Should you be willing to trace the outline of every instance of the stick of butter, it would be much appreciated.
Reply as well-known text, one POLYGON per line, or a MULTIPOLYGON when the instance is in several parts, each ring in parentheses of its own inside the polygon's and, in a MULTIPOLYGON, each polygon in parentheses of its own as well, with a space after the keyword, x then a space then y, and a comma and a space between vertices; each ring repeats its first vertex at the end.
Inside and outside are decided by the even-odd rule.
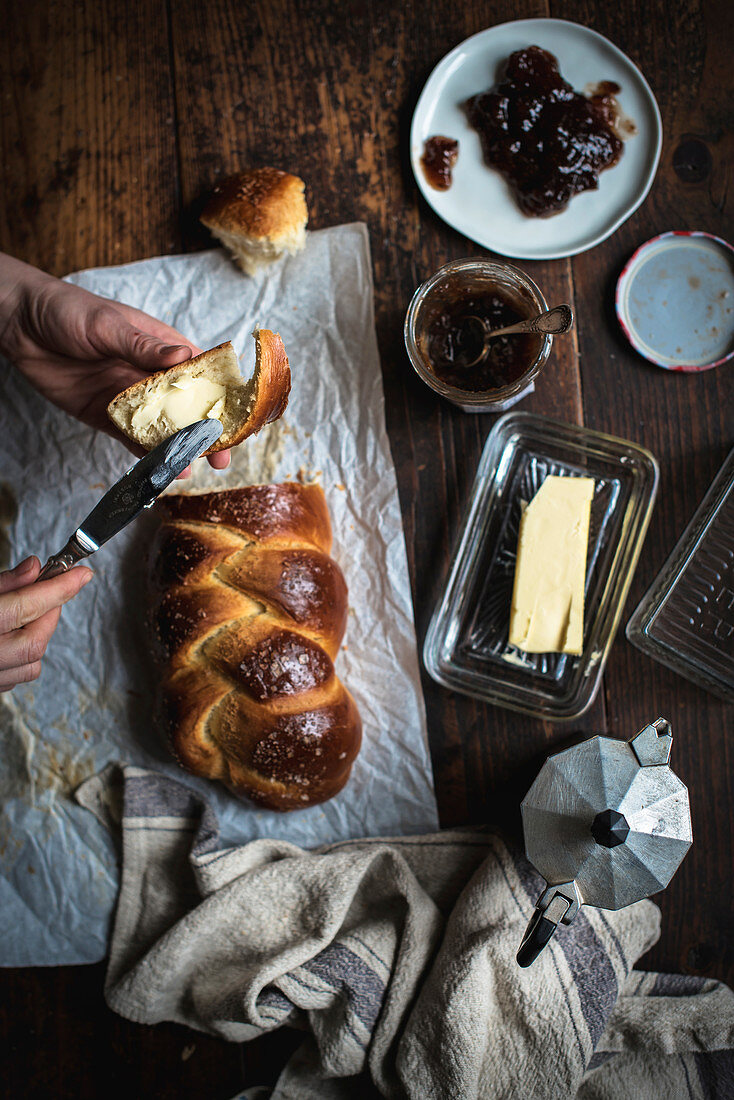
POLYGON ((591 501, 594 489, 592 478, 547 476, 521 517, 513 590, 509 637, 510 644, 527 652, 560 652, 579 655, 583 648, 584 589, 591 501))

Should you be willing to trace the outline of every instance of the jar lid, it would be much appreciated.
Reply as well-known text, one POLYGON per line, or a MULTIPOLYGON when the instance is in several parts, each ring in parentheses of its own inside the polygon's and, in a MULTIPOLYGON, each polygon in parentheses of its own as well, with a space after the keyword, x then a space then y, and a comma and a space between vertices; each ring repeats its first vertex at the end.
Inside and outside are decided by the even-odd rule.
POLYGON ((717 237, 700 231, 671 231, 652 238, 635 252, 623 270, 617 283, 615 305, 617 316, 623 331, 635 350, 654 364, 667 370, 696 372, 709 369, 734 358, 734 247, 717 237))

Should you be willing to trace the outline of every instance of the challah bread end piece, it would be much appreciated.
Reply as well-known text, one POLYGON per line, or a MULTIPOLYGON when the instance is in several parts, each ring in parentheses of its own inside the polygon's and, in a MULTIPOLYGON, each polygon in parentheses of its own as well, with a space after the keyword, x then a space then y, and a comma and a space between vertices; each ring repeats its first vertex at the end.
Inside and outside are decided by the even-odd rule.
POLYGON ((151 450, 181 428, 207 417, 218 419, 223 423, 223 434, 205 453, 210 454, 236 445, 282 415, 287 405, 290 388, 290 371, 287 356, 280 335, 264 328, 254 332, 256 359, 252 379, 243 381, 234 347, 229 341, 172 368, 152 374, 124 390, 110 402, 107 412, 112 423, 129 438, 147 450, 151 450))
POLYGON ((340 569, 330 556, 331 529, 325 497, 319 486, 285 483, 212 493, 163 496, 155 507, 163 520, 153 545, 151 579, 153 640, 161 670, 161 712, 172 750, 179 763, 194 774, 224 782, 232 791, 271 809, 286 811, 314 805, 333 797, 346 783, 361 742, 361 721, 353 698, 336 676, 333 663, 344 634, 348 613, 347 588, 340 569))
POLYGON ((216 187, 199 219, 230 252, 245 274, 252 275, 260 268, 276 261, 286 252, 293 254, 305 248, 308 211, 304 194, 305 183, 298 177, 270 166, 247 171, 228 178, 216 187))

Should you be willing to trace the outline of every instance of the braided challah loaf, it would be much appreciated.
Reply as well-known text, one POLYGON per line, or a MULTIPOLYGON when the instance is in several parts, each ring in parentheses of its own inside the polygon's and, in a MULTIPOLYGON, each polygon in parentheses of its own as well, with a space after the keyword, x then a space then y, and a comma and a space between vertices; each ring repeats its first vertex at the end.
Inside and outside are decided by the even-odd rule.
POLYGON ((287 483, 197 495, 172 495, 160 499, 157 508, 164 518, 153 549, 154 636, 163 664, 162 705, 172 749, 181 766, 198 775, 223 781, 230 789, 274 810, 293 810, 322 802, 334 796, 346 783, 361 742, 361 721, 352 697, 335 675, 333 663, 346 627, 347 589, 340 569, 330 557, 331 529, 324 493, 318 486, 287 483))

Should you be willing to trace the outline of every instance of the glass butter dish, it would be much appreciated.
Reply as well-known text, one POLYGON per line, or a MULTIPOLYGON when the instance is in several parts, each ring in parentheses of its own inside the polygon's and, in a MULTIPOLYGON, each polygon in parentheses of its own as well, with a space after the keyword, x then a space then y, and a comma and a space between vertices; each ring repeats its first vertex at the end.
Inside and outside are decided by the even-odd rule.
POLYGON ((670 556, 627 624, 626 636, 639 649, 724 699, 734 701, 734 454, 732 450, 670 556))
POLYGON ((444 594, 433 615, 422 655, 428 672, 441 685, 494 704, 552 721, 567 721, 579 717, 595 697, 645 535, 657 489, 658 469, 654 456, 634 443, 532 414, 511 412, 498 419, 487 440, 474 484, 469 507, 444 594), (519 527, 522 510, 548 475, 593 477, 594 481, 585 584, 584 641, 580 657, 557 653, 526 653, 507 644, 519 527))

